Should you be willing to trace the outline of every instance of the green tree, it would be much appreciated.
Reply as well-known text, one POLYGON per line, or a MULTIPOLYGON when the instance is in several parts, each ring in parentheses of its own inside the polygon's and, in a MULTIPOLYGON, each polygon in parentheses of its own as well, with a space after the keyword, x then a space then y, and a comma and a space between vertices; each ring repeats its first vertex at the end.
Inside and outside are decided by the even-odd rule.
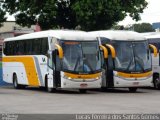
POLYGON ((147 2, 144 0, 5 0, 4 3, 3 7, 5 11, 10 13, 11 14, 16 14, 16 18, 15 16, 16 22, 20 25, 25 26, 29 26, 36 23, 38 20, 38 22, 42 28, 42 29, 63 28, 75 29, 77 27, 75 26, 80 26, 82 30, 90 30, 107 29, 111 27, 111 26, 119 21, 123 20, 128 13, 134 20, 140 20, 139 13, 143 13, 143 9, 147 6, 147 2))
POLYGON ((133 24, 131 27, 131 29, 137 32, 143 33, 144 32, 153 32, 155 30, 151 27, 153 26, 149 23, 143 23, 139 24, 133 24))
POLYGON ((126 28, 122 25, 113 25, 111 28, 111 29, 116 30, 124 30, 126 28))
POLYGON ((3 25, 3 22, 7 21, 6 20, 5 13, 1 6, 2 6, 2 1, 0 0, 0 27, 4 26, 3 25))

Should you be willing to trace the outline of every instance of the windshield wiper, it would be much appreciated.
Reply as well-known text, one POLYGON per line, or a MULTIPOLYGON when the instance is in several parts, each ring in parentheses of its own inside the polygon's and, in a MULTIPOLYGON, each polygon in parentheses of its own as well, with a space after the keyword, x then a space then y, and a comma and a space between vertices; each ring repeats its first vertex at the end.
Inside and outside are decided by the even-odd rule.
POLYGON ((79 62, 80 62, 80 57, 78 57, 75 65, 74 70, 75 71, 77 67, 79 62))
POLYGON ((129 71, 130 66, 131 68, 132 62, 134 59, 134 57, 132 57, 129 64, 128 65, 126 71, 129 71))
POLYGON ((143 72, 145 72, 145 70, 143 66, 145 65, 142 65, 143 61, 139 56, 135 56, 135 60, 140 66, 143 72), (136 59, 137 58, 139 59, 136 59))
POLYGON ((93 71, 92 67, 88 61, 88 59, 84 58, 82 59, 84 59, 84 63, 87 63, 83 65, 85 65, 88 66, 91 71, 93 71))

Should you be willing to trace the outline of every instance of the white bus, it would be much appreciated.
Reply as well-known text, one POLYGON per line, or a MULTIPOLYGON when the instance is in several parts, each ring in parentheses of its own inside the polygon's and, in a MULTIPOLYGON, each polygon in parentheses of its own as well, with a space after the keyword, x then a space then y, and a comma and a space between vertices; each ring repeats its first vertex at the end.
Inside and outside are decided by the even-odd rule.
POLYGON ((101 66, 101 61, 100 47, 106 51, 102 44, 99 48, 99 43, 97 39, 86 32, 81 31, 59 30, 48 30, 50 31, 45 31, 28 34, 12 38, 8 38, 4 40, 3 49, 3 80, 8 83, 13 83, 15 88, 21 88, 27 86, 33 86, 46 87, 48 92, 52 92, 58 88, 75 88, 80 90, 80 92, 84 92, 90 88, 100 88, 102 80, 101 79, 102 71, 101 66))
POLYGON ((89 33, 96 36, 97 36, 102 45, 106 47, 108 49, 109 55, 107 59, 104 59, 104 67, 103 78, 102 87, 104 88, 123 87, 128 87, 130 92, 136 92, 137 88, 140 87, 144 87, 151 86, 152 84, 152 75, 151 56, 149 48, 149 47, 153 48, 155 56, 157 55, 155 47, 153 45, 149 45, 147 41, 143 36, 138 33, 130 31, 117 31, 110 30, 106 31, 94 31, 89 33))
MULTIPOLYGON (((153 75, 153 80, 154 86, 156 89, 160 89, 160 55, 158 54, 158 56, 155 58, 152 53, 152 61, 153 75)), ((160 33, 156 32, 152 34, 147 34, 147 32, 144 36, 148 39, 149 43, 155 45, 158 50, 158 52, 159 54, 160 50, 160 33)), ((152 52, 153 54, 153 51, 152 52)))

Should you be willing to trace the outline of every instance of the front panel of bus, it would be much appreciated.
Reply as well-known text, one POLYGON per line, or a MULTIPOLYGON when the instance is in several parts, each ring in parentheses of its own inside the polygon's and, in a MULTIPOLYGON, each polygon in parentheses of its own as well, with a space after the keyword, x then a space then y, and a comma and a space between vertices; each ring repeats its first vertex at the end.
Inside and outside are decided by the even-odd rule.
POLYGON ((151 56, 148 43, 147 41, 112 41, 112 45, 113 45, 116 51, 116 57, 114 60, 114 86, 117 87, 122 87, 147 86, 151 86, 152 84, 152 71, 151 60, 151 56))
POLYGON ((59 72, 60 74, 61 88, 84 88, 100 88, 101 86, 101 61, 99 45, 97 40, 82 41, 64 40, 59 40, 59 44, 62 48, 63 52, 63 56, 64 55, 62 59, 57 59, 57 71, 61 71, 59 72))
POLYGON ((116 52, 116 57, 114 58, 112 58, 110 54, 109 57, 107 61, 109 63, 105 64, 107 65, 106 80, 107 82, 102 86, 113 87, 135 87, 152 86, 152 75, 151 56, 148 42, 145 40, 134 41, 116 40, 110 40, 106 39, 102 41, 102 43, 103 45, 108 44, 112 45, 114 48, 116 52))

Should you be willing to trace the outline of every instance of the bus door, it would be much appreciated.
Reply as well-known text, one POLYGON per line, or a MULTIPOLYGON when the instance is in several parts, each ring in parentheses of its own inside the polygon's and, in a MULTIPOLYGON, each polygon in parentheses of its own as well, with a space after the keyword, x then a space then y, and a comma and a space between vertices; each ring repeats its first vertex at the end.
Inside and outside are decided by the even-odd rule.
POLYGON ((53 69, 53 77, 54 83, 56 87, 61 87, 61 80, 60 76, 61 66, 61 61, 58 55, 59 55, 58 51, 56 48, 52 53, 53 58, 53 62, 55 65, 55 69, 53 69))
POLYGON ((60 71, 59 67, 60 69, 59 62, 58 51, 56 50, 52 50, 54 51, 48 51, 48 67, 51 68, 47 70, 49 74, 48 75, 48 80, 53 80, 53 84, 51 85, 50 86, 50 87, 54 87, 55 88, 60 87, 60 82, 61 84, 60 79, 60 71))
POLYGON ((115 51, 115 49, 113 48, 114 47, 109 44, 106 44, 105 47, 107 48, 109 56, 108 55, 108 59, 106 59, 106 87, 114 87, 114 73, 113 75, 114 65, 115 51))

